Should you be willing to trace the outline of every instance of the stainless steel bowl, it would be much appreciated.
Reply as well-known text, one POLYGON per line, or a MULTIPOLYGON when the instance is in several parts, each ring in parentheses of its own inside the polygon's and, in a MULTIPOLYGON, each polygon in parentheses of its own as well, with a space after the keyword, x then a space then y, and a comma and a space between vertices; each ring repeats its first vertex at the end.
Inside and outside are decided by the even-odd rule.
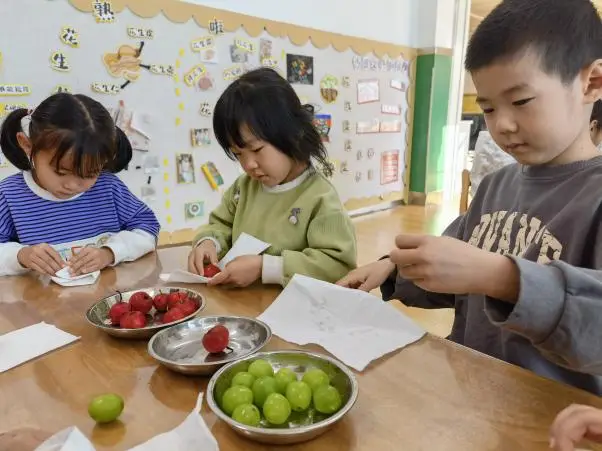
POLYGON ((204 297, 198 293, 184 288, 168 287, 162 287, 158 288, 145 288, 124 292, 119 292, 114 295, 106 297, 97 302, 88 309, 86 313, 86 318, 89 323, 114 337, 130 339, 145 339, 149 338, 162 329, 184 322, 193 318, 206 307, 206 303, 204 297), (131 296, 137 292, 146 292, 152 297, 161 294, 168 294, 174 292, 185 292, 191 299, 195 299, 198 303, 200 307, 192 314, 180 320, 165 324, 153 322, 155 311, 154 306, 147 316, 147 320, 148 326, 140 329, 123 329, 112 325, 108 315, 110 308, 115 304, 122 301, 128 301, 131 296))
POLYGON ((210 375, 225 365, 255 353, 265 346, 271 337, 271 330, 265 323, 253 318, 233 316, 208 316, 195 319, 164 330, 154 336, 148 343, 148 349, 149 355, 165 366, 177 372, 193 375, 210 375), (225 326, 229 331, 230 335, 229 350, 220 354, 211 354, 206 351, 202 344, 203 337, 207 331, 218 324, 225 326))
POLYGON ((355 404, 358 394, 358 386, 355 376, 346 366, 334 359, 324 355, 300 351, 276 351, 259 353, 228 365, 219 370, 211 379, 208 385, 206 397, 209 407, 219 418, 225 422, 237 433, 251 440, 267 444, 292 444, 299 443, 313 439, 328 430, 345 416, 355 404), (299 415, 291 414, 288 424, 276 427, 263 422, 261 427, 253 427, 244 425, 235 421, 223 412, 218 402, 222 397, 224 392, 230 387, 234 375, 242 371, 246 371, 251 362, 258 359, 264 359, 271 364, 275 372, 284 367, 288 367, 300 377, 309 369, 318 368, 323 370, 329 375, 331 383, 341 394, 343 404, 340 410, 331 416, 322 415, 316 412, 312 412, 308 415, 299 415))

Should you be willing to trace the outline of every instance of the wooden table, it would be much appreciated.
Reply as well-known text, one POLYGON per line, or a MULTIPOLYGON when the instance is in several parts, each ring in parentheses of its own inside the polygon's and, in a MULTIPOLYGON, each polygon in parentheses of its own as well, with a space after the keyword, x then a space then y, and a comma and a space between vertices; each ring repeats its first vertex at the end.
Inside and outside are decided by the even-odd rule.
MULTIPOLYGON (((170 248, 135 263, 104 271, 100 282, 93 287, 64 289, 53 284, 45 287, 32 276, 0 279, 0 334, 44 320, 82 338, 79 342, 13 369, 0 375, 0 432, 29 426, 53 433, 74 424, 90 438, 98 450, 121 450, 129 448, 178 425, 193 408, 198 393, 206 388, 208 378, 183 376, 160 366, 146 354, 146 342, 130 342, 112 338, 88 325, 83 315, 91 303, 116 289, 125 290, 158 285, 159 273, 185 266, 187 248, 170 248), (87 414, 87 406, 92 396, 112 391, 124 397, 126 408, 118 423, 97 427, 87 414)), ((519 368, 505 364, 438 338, 427 336, 418 343, 373 363, 365 372, 357 375, 360 391, 357 404, 347 417, 332 430, 316 440, 289 448, 295 450, 513 450, 547 450, 547 430, 556 413, 569 404, 576 402, 602 407, 602 401, 591 395, 536 376, 519 368)), ((209 301, 205 313, 256 316, 269 306, 279 292, 275 289, 259 287, 246 290, 211 289, 197 286, 209 301)), ((276 448, 255 444, 240 438, 213 415, 205 404, 203 417, 223 450, 267 450, 276 448)), ((266 349, 281 349, 294 347, 274 337, 266 349)))

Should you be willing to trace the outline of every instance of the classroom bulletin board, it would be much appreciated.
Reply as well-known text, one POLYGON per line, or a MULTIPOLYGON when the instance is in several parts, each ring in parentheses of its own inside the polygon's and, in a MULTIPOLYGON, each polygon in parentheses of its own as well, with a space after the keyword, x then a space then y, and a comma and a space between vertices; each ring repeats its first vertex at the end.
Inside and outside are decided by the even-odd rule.
MULTIPOLYGON (((62 91, 86 94, 103 103, 133 143, 134 156, 129 168, 118 175, 134 193, 150 205, 166 231, 195 227, 206 222, 210 211, 219 203, 223 191, 242 173, 238 164, 228 159, 215 140, 212 128, 212 109, 225 86, 248 70, 262 66, 273 67, 289 80, 302 101, 315 106, 315 122, 326 144, 335 171, 332 181, 349 211, 385 202, 406 199, 413 105, 415 50, 408 48, 299 27, 172 0, 2 0, 0 10, 0 119, 17 106, 33 107, 52 93, 62 91)), ((17 171, 0 157, 0 179, 17 171)))

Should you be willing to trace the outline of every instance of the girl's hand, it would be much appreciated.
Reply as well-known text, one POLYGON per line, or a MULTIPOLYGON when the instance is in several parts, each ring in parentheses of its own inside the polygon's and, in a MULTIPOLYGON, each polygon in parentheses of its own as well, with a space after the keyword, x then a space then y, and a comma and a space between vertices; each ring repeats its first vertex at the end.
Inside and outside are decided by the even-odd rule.
POLYGON ((386 280, 395 270, 395 264, 388 258, 381 260, 356 269, 352 271, 346 276, 337 282, 337 285, 348 288, 369 292, 383 284, 386 280))
POLYGON ((238 257, 227 264, 223 271, 222 271, 209 280, 208 285, 224 285, 226 284, 238 287, 247 287, 253 283, 261 277, 263 260, 262 256, 250 255, 238 257))
POLYGON ((69 260, 70 271, 73 276, 77 276, 102 270, 114 262, 114 255, 111 249, 105 247, 99 248, 89 247, 85 247, 69 260))
POLYGON ((550 447, 556 451, 573 451, 578 444, 584 440, 588 440, 602 444, 602 410, 588 406, 580 405, 571 405, 558 414, 551 428, 550 435, 550 447))
POLYGON ((214 242, 210 240, 204 240, 199 245, 192 249, 188 259, 188 268, 189 272, 203 276, 204 274, 204 265, 210 263, 214 265, 218 265, 217 250, 214 242))
POLYGON ((18 252, 17 258, 20 264, 24 267, 46 275, 53 276, 59 271, 67 265, 56 250, 46 243, 36 245, 25 247, 18 252))

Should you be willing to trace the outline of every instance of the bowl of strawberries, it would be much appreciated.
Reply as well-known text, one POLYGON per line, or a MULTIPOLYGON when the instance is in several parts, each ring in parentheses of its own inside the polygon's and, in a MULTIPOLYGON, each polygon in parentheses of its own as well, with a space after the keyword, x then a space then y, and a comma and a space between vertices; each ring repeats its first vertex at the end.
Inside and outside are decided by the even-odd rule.
POLYGON ((120 292, 102 299, 90 307, 86 313, 86 318, 90 324, 115 337, 133 339, 144 339, 149 338, 160 330, 189 320, 196 316, 205 306, 205 299, 198 293, 184 288, 166 287, 159 288, 147 288, 125 292, 120 292))

